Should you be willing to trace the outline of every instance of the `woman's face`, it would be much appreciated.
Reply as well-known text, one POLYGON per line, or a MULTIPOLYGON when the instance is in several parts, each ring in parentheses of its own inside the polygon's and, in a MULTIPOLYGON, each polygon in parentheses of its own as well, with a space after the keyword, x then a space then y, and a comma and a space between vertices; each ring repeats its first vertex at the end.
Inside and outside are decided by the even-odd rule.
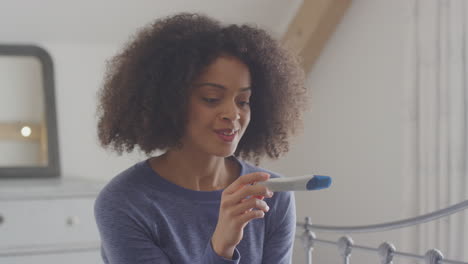
POLYGON ((198 151, 211 155, 223 157, 229 156, 233 154, 250 121, 250 109, 249 102, 251 94, 251 82, 250 73, 248 67, 235 57, 225 56, 220 56, 210 65, 206 69, 195 81, 193 85, 188 108, 188 122, 186 128, 186 132, 182 140, 183 146, 198 151))

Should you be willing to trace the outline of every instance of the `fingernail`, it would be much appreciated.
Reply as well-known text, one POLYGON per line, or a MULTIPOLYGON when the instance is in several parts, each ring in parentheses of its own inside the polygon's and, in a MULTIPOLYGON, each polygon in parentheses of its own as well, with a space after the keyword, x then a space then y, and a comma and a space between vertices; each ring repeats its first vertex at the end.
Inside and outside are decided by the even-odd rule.
POLYGON ((271 209, 270 208, 269 206, 266 206, 266 210, 267 212, 271 209))
POLYGON ((274 196, 273 195, 273 192, 271 191, 267 191, 267 195, 270 197, 274 196))

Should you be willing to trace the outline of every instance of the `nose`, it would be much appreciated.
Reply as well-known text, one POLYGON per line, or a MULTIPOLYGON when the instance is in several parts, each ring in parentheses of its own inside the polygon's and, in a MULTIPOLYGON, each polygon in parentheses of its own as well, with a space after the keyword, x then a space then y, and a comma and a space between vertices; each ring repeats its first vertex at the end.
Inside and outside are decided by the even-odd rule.
POLYGON ((231 102, 231 103, 226 104, 225 108, 224 106, 221 115, 221 119, 223 120, 232 121, 236 121, 240 119, 240 112, 238 107, 235 102, 231 102))

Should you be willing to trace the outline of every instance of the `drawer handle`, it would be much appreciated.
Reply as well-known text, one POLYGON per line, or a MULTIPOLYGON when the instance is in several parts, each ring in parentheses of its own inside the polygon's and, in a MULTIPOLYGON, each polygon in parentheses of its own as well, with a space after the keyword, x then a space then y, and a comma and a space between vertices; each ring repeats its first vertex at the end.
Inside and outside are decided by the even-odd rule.
POLYGON ((4 223, 4 218, 0 213, 0 225, 4 223))
POLYGON ((80 224, 80 220, 79 217, 75 216, 71 216, 67 218, 66 221, 67 226, 71 226, 69 227, 75 226, 80 224))

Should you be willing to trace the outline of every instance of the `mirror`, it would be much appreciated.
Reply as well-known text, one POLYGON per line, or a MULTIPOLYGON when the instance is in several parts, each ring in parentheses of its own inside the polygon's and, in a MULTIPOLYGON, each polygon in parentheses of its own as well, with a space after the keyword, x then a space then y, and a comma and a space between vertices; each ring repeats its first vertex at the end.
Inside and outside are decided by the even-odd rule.
POLYGON ((51 57, 43 48, 31 45, 0 45, 0 177, 26 177, 30 178, 43 177, 54 177, 59 176, 59 162, 54 87, 53 65, 51 57))

